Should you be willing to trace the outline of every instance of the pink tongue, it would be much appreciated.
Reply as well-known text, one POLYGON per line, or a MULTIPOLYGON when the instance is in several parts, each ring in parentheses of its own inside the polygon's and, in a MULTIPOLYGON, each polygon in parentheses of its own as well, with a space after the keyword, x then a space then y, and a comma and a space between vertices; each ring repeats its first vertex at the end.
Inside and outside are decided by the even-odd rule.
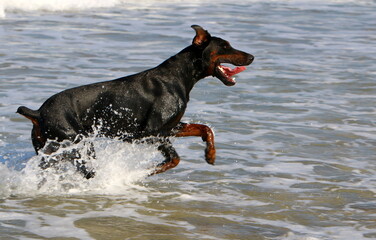
POLYGON ((224 71, 225 71, 226 75, 230 77, 239 73, 247 69, 246 68, 246 67, 243 66, 237 67, 233 69, 230 68, 225 66, 221 66, 224 71))

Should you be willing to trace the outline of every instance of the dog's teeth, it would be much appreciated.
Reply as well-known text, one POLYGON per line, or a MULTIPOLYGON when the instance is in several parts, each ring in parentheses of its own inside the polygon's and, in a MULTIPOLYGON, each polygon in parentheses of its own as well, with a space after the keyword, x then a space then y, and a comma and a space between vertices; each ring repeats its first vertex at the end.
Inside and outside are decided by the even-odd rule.
POLYGON ((220 71, 227 77, 228 77, 226 73, 224 68, 221 66, 219 66, 220 71))

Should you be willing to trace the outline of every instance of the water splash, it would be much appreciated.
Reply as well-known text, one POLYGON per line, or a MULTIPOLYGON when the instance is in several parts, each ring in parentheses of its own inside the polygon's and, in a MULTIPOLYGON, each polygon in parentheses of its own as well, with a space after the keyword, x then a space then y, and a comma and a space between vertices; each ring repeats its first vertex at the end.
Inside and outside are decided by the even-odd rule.
MULTIPOLYGON (((82 173, 78 172, 76 168, 71 162, 67 161, 58 162, 54 167, 50 167, 44 170, 39 166, 43 156, 40 155, 32 157, 25 163, 25 167, 21 170, 17 170, 4 164, 0 164, 0 174, 2 177, 0 180, 0 197, 17 196, 53 195, 80 194, 88 193, 93 194, 123 194, 131 187, 133 187, 144 180, 153 169, 157 162, 162 160, 155 145, 145 144, 128 143, 118 140, 107 139, 101 138, 89 138, 82 141, 77 145, 71 146, 66 148, 82 147, 87 140, 94 144, 96 155, 96 159, 87 162, 88 167, 95 170, 95 177, 88 180, 83 177, 82 173)), ((86 160, 85 155, 82 155, 82 159, 86 160)))

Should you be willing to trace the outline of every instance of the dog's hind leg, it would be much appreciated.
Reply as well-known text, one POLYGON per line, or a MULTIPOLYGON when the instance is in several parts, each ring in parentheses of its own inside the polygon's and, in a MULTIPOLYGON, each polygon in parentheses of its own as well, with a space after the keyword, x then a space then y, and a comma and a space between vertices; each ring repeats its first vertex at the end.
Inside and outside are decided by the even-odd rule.
MULTIPOLYGON (((73 162, 71 163, 76 166, 77 170, 78 171, 82 173, 86 179, 89 179, 94 177, 95 175, 95 171, 93 170, 89 170, 86 165, 87 163, 83 158, 91 160, 94 160, 96 157, 94 146, 92 142, 85 142, 83 147, 78 149, 74 149, 77 153, 78 158, 69 159, 73 162)), ((73 157, 75 156, 74 154, 73 157)))
MULTIPOLYGON (((88 148, 85 150, 87 151, 86 154, 87 158, 91 159, 89 160, 94 160, 96 159, 96 155, 94 147, 94 144, 91 142, 85 144, 89 144, 88 148)), ((88 179, 89 179, 95 176, 95 171, 93 169, 89 170, 87 169, 85 165, 84 164, 84 168, 80 170, 84 175, 85 178, 88 179)))
POLYGON ((158 174, 167 171, 167 170, 175 167, 179 164, 180 160, 180 158, 175 149, 172 145, 170 141, 168 139, 164 139, 160 145, 159 145, 158 149, 162 154, 165 158, 165 159, 162 163, 158 164, 156 168, 150 175, 158 174))
POLYGON ((95 159, 95 153, 94 146, 92 142, 88 142, 83 143, 84 147, 74 148, 70 149, 71 143, 63 143, 54 141, 50 141, 42 150, 44 154, 49 156, 43 157, 39 166, 43 169, 46 169, 50 167, 56 166, 57 163, 61 161, 68 161, 72 163, 77 169, 77 171, 81 172, 87 180, 94 177, 95 173, 93 170, 89 170, 86 165, 86 161, 82 158, 87 158, 91 160, 95 159), (61 153, 55 153, 61 148, 67 148, 67 150, 63 149, 61 153))
POLYGON ((59 150, 61 144, 55 141, 50 141, 52 142, 48 142, 47 145, 44 146, 44 148, 39 150, 40 151, 45 155, 49 155, 47 156, 43 156, 39 165, 43 170, 53 166, 59 161, 61 160, 61 157, 57 156, 49 156, 51 155, 57 151, 59 150))

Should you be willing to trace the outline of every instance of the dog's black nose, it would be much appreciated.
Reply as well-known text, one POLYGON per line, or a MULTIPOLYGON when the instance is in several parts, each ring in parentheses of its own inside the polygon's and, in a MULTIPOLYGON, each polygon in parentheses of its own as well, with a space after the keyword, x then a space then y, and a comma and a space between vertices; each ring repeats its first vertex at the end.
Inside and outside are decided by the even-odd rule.
POLYGON ((251 64, 253 61, 254 60, 254 56, 250 54, 248 54, 248 64, 251 64))

